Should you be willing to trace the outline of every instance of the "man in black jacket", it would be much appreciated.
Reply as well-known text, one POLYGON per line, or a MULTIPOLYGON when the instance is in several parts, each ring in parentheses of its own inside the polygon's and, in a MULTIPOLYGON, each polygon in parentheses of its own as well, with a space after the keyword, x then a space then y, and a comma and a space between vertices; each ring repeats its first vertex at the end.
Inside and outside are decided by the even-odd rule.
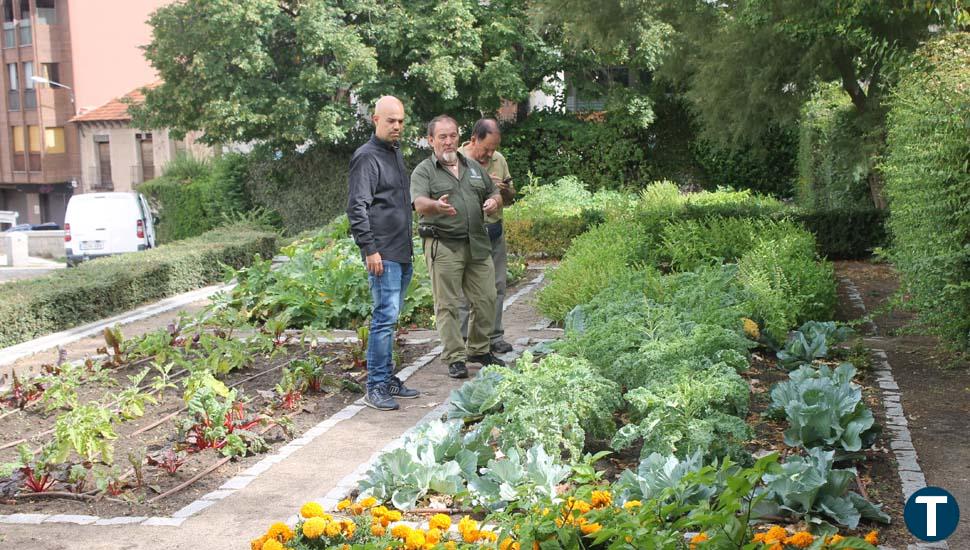
POLYGON ((366 355, 368 375, 365 405, 380 410, 394 410, 400 408, 394 398, 417 398, 420 392, 404 386, 400 379, 393 375, 392 348, 395 327, 412 274, 413 245, 411 236, 412 214, 409 179, 399 147, 405 116, 403 103, 395 97, 385 95, 376 102, 373 118, 375 132, 369 141, 357 149, 351 159, 349 177, 349 197, 347 211, 352 234, 366 265, 373 302, 368 346, 366 355))

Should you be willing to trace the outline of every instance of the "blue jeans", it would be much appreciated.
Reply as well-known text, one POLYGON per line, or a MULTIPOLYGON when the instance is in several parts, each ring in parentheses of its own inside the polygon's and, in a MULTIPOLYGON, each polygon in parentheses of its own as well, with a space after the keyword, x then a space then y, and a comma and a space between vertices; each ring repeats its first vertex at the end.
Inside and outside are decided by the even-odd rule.
POLYGON ((383 272, 380 277, 369 273, 368 278, 373 303, 368 345, 366 355, 368 373, 367 386, 368 391, 387 382, 392 376, 394 367, 392 357, 392 350, 395 328, 413 273, 413 265, 409 263, 401 263, 383 260, 383 272))

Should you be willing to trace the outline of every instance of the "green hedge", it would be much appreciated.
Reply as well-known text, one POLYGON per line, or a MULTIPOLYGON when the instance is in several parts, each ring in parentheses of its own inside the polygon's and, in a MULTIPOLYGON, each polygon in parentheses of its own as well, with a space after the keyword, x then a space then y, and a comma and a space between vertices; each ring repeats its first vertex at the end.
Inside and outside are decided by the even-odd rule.
POLYGON ((40 336, 104 318, 165 297, 202 287, 220 279, 224 273, 221 263, 237 268, 250 264, 256 254, 268 259, 275 253, 276 234, 251 225, 237 224, 218 228, 193 238, 141 252, 119 255, 83 263, 77 267, 30 280, 12 282, 0 286, 0 347, 10 346, 40 336))
POLYGON ((883 140, 879 131, 881 120, 879 113, 860 115, 848 96, 837 83, 829 83, 822 86, 802 108, 799 127, 796 191, 796 199, 799 205, 807 209, 856 208, 871 208, 874 204, 870 191, 870 178, 877 177, 874 173, 875 159, 883 140))
POLYGON ((806 211, 797 210, 791 215, 814 234, 819 254, 830 259, 861 259, 870 256, 875 248, 886 247, 889 243, 886 225, 889 211, 872 208, 866 209, 838 209, 806 211))
POLYGON ((225 216, 251 210, 252 204, 244 187, 247 160, 243 155, 229 154, 212 161, 195 159, 185 156, 179 157, 166 167, 165 175, 139 185, 138 190, 146 195, 158 212, 160 220, 157 226, 157 239, 159 243, 166 243, 199 235, 225 222, 225 216))
POLYGON ((889 227, 893 237, 892 257, 900 273, 903 284, 922 320, 954 347, 970 350, 970 170, 968 164, 970 151, 970 33, 954 33, 927 44, 916 54, 916 63, 905 72, 892 99, 888 122, 887 154, 881 167, 886 179, 886 190, 890 203, 889 227))

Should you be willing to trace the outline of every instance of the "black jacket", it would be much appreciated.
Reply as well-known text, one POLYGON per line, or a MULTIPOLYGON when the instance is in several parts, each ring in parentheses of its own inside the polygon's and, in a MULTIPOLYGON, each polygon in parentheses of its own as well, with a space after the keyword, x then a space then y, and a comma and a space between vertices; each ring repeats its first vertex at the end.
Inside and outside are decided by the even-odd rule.
POLYGON ((401 263, 411 263, 413 258, 412 227, 412 210, 409 179, 400 150, 373 136, 370 140, 357 149, 351 159, 348 181, 349 193, 347 212, 352 234, 364 257, 379 251, 383 259, 401 263))

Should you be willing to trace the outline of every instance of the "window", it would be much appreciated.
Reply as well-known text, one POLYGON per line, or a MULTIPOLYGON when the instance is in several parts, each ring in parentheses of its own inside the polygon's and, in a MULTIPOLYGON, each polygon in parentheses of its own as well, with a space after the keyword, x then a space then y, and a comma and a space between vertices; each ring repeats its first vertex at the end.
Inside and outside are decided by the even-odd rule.
POLYGON ((34 76, 34 69, 33 62, 23 62, 24 86, 24 109, 31 109, 37 107, 34 76))
MULTIPOLYGON (((41 72, 40 76, 52 82, 61 83, 59 73, 59 63, 41 63, 41 72)), ((51 87, 49 84, 43 83, 38 83, 42 86, 51 87)))
POLYGON ((29 170, 33 172, 37 172, 41 171, 41 128, 38 126, 27 126, 28 132, 28 152, 29 170))
POLYGON ((56 4, 55 0, 36 0, 37 18, 39 24, 48 25, 53 25, 57 23, 57 19, 56 4))
POLYGON ((3 20, 5 23, 14 21, 13 0, 3 0, 3 20))
POLYGON ((13 111, 19 111, 20 109, 19 82, 17 64, 15 63, 7 64, 7 83, 8 93, 7 100, 8 110, 13 111))
POLYGON ((20 5, 20 14, 19 18, 20 34, 20 45, 23 46, 32 44, 32 35, 30 25, 30 9, 29 0, 21 0, 20 5))
POLYGON ((138 143, 139 147, 139 156, 141 164, 141 177, 140 182, 148 181, 155 178, 155 174, 153 144, 153 136, 149 133, 139 135, 138 143))
POLYGON ((16 33, 14 17, 14 9, 13 0, 2 0, 3 16, 3 48, 12 48, 16 46, 16 33))
POLYGON ((98 172, 98 180, 95 185, 101 188, 107 187, 109 188, 113 187, 113 183, 111 173, 111 166, 110 145, 107 136, 95 136, 97 152, 98 172))
POLYGON ((45 128, 45 154, 58 154, 65 153, 65 137, 64 128, 60 127, 53 128, 45 128))
POLYGON ((14 126, 10 129, 12 130, 13 154, 13 161, 12 163, 14 171, 22 172, 26 171, 25 156, 24 126, 14 126))

